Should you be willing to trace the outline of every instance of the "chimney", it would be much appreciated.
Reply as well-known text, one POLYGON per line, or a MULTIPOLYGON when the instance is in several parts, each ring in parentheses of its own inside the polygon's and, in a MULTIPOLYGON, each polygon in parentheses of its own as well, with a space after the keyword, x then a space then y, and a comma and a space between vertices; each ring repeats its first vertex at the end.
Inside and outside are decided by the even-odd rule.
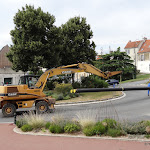
POLYGON ((143 38, 144 42, 148 39, 146 37, 143 38))

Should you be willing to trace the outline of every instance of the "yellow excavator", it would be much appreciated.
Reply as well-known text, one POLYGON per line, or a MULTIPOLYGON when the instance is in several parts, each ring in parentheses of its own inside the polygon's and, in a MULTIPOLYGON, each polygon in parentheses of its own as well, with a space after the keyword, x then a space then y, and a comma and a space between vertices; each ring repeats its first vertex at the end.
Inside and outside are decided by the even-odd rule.
POLYGON ((37 113, 43 113, 49 111, 53 111, 54 109, 55 99, 51 97, 47 97, 43 92, 45 86, 48 78, 49 78, 56 75, 67 74, 77 73, 82 72, 86 72, 94 74, 106 79, 114 75, 121 73, 121 71, 107 72, 103 72, 92 65, 90 64, 83 63, 79 63, 77 64, 69 65, 51 69, 44 72, 37 81, 34 86, 29 86, 30 78, 30 76, 25 76, 21 78, 20 79, 19 85, 4 86, 0 86, 0 109, 2 109, 3 116, 4 116, 8 117, 13 116, 16 111, 16 109, 23 108, 29 108, 33 106, 33 104, 35 104, 35 108, 37 113))

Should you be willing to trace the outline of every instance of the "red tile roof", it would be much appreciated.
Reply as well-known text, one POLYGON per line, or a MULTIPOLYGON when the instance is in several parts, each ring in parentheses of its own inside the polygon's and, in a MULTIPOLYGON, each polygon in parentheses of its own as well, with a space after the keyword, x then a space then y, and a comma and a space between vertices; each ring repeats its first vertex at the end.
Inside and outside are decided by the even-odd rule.
POLYGON ((142 41, 135 41, 133 42, 129 41, 125 47, 125 49, 128 48, 137 48, 141 42, 142 41))
POLYGON ((101 55, 97 55, 96 58, 96 60, 102 59, 101 55))
POLYGON ((141 47, 138 53, 141 53, 150 52, 150 40, 146 40, 141 47))

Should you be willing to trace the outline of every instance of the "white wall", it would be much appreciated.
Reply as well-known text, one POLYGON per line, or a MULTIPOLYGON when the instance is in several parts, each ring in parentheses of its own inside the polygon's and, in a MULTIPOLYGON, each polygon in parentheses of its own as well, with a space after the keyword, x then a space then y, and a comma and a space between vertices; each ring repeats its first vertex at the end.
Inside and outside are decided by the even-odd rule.
POLYGON ((150 73, 150 61, 138 61, 138 65, 137 70, 140 70, 141 73, 150 73))
POLYGON ((19 81, 21 75, 22 77, 24 74, 24 73, 20 71, 18 72, 13 71, 11 68, 3 68, 1 69, 0 70, 0 85, 3 85, 4 81, 4 78, 12 78, 12 83, 13 85, 17 85, 19 81))

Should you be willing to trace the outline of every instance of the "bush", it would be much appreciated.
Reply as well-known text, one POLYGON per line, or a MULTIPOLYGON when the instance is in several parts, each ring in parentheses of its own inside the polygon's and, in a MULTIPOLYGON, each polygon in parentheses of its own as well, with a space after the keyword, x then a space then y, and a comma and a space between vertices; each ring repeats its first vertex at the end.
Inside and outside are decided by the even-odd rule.
POLYGON ((56 86, 54 90, 56 93, 62 93, 64 97, 65 96, 69 95, 71 89, 73 89, 72 85, 71 84, 67 84, 61 83, 63 84, 56 84, 56 86))
POLYGON ((31 125, 27 124, 26 124, 22 126, 21 129, 23 132, 33 131, 31 130, 33 129, 31 125))
POLYGON ((102 122, 107 124, 107 127, 110 128, 117 128, 117 126, 118 126, 116 121, 114 119, 106 118, 108 119, 104 119, 102 122))
POLYGON ((61 94, 63 93, 59 94, 56 100, 63 100, 64 98, 63 94, 61 94))
POLYGON ((126 133, 131 134, 145 134, 146 132, 147 123, 145 122, 139 122, 133 123, 135 122, 131 123, 132 122, 128 123, 130 122, 125 122, 121 124, 122 128, 126 133))
POLYGON ((28 123, 24 120, 26 119, 21 119, 21 118, 16 121, 16 125, 19 129, 20 128, 24 125, 28 123))
POLYGON ((67 100, 71 98, 69 95, 68 95, 64 97, 64 100, 67 100))
POLYGON ((106 129, 107 125, 105 126, 102 122, 97 122, 95 126, 94 125, 95 132, 97 135, 101 135, 105 133, 107 129, 107 127, 106 129))
POLYGON ((98 77, 91 75, 91 76, 83 78, 81 82, 81 87, 86 88, 101 88, 106 87, 104 88, 108 87, 108 83, 103 80, 102 80, 98 77))
POLYGON ((52 96, 53 94, 53 92, 51 91, 47 91, 45 92, 46 96, 52 96))
POLYGON ((96 135, 95 129, 94 126, 90 126, 92 127, 87 127, 83 129, 83 133, 87 136, 92 136, 96 135))
POLYGON ((48 122, 45 124, 45 129, 49 129, 49 128, 51 124, 52 123, 48 122))
POLYGON ((122 132, 118 129, 113 129, 109 128, 107 132, 107 135, 110 136, 115 137, 123 135, 122 134, 122 132))
POLYGON ((81 87, 81 86, 80 82, 76 82, 72 83, 73 90, 74 89, 76 89, 81 87))
POLYGON ((51 124, 49 128, 49 131, 52 133, 63 133, 64 132, 64 128, 61 126, 57 124, 51 124))
POLYGON ((67 133, 74 133, 75 132, 80 131, 80 127, 79 124, 71 123, 67 123, 64 128, 64 131, 67 133))

